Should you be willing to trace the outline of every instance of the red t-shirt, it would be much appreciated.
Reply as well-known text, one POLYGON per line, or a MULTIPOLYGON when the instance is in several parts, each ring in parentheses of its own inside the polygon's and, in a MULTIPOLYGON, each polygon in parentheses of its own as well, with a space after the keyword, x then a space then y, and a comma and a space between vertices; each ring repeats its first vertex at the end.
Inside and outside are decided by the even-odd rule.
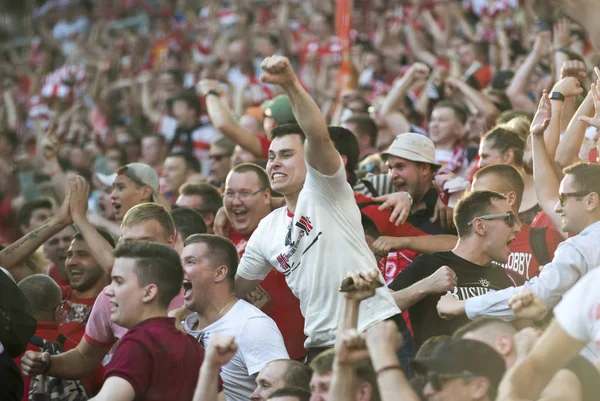
MULTIPOLYGON (((531 248, 530 239, 531 227, 523 223, 520 233, 516 236, 515 240, 510 246, 511 253, 507 264, 503 265, 508 275, 515 281, 517 285, 521 285, 526 281, 539 275, 540 271, 540 264, 536 259, 531 248)), ((546 242, 550 258, 554 258, 554 253, 559 244, 565 239, 553 228, 547 228, 546 235, 546 242)))
POLYGON ((61 286, 63 298, 63 302, 57 314, 57 320, 60 327, 59 331, 75 341, 79 342, 85 333, 85 327, 96 299, 96 297, 90 298, 78 298, 75 294, 74 290, 69 286, 61 286))
POLYGON ((355 192, 354 195, 361 212, 370 217, 374 222, 382 236, 403 237, 415 237, 428 235, 411 224, 407 223, 397 226, 389 221, 391 214, 390 210, 379 211, 379 204, 374 203, 373 198, 361 193, 355 192))
MULTIPOLYGON (((56 341, 59 335, 58 326, 55 322, 50 322, 38 321, 37 328, 34 335, 48 341, 56 341)), ((21 373, 23 378, 25 391, 21 401, 29 401, 29 390, 31 381, 30 377, 26 376, 21 373)), ((62 344, 63 351, 67 351, 76 347, 77 343, 68 337, 62 344)), ((29 343, 25 351, 31 351, 40 352, 40 348, 30 343, 29 343)), ((18 368, 21 369, 21 363, 22 355, 14 359, 14 360, 18 368)), ((90 390, 85 382, 83 383, 88 391, 90 390)))
POLYGON ((69 286, 70 284, 68 280, 64 278, 59 270, 55 265, 51 265, 48 269, 47 271, 47 275, 55 281, 58 285, 62 287, 65 286, 69 286))
POLYGON ((204 359, 205 351, 192 336, 185 334, 177 329, 173 318, 158 317, 145 320, 130 329, 120 341, 109 363, 106 367, 105 380, 111 377, 119 377, 130 383, 134 390, 136 401, 153 400, 172 400, 191 401, 194 393, 198 378, 200 367, 204 359))
MULTIPOLYGON (((263 290, 262 297, 266 296, 270 298, 265 305, 259 301, 254 305, 261 309, 264 313, 275 321, 281 333, 290 358, 296 360, 301 358, 307 353, 304 344, 307 337, 304 333, 304 318, 301 312, 298 298, 292 293, 285 280, 285 276, 275 269, 271 269, 270 273, 261 282, 257 291, 263 290)), ((237 249, 240 258, 243 256, 249 237, 244 237, 239 233, 232 229, 228 238, 233 242, 237 249)))

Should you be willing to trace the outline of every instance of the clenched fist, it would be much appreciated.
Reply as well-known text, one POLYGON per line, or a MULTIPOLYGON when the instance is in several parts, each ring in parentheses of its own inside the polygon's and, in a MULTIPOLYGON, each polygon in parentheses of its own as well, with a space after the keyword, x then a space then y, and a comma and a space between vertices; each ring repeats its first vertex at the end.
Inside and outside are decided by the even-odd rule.
POLYGON ((287 86, 293 84, 297 81, 297 77, 295 74, 288 58, 281 56, 271 56, 262 61, 261 68, 266 72, 262 75, 261 80, 266 83, 279 85, 282 86, 287 86))

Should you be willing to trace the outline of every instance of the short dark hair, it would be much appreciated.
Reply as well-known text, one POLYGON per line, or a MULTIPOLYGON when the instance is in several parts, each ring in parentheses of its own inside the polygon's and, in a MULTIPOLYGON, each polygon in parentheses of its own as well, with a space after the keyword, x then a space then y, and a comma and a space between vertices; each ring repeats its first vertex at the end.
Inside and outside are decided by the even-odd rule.
POLYGON ((59 306, 62 300, 62 294, 61 289, 51 277, 41 274, 35 274, 25 278, 18 283, 18 286, 27 300, 28 300, 33 314, 54 312, 57 306, 59 306))
POLYGON ((186 165, 186 170, 191 170, 195 172, 201 172, 201 167, 200 163, 196 157, 192 153, 188 151, 178 151, 176 152, 171 152, 165 157, 179 157, 183 159, 186 165))
POLYGON ((158 289, 158 301, 160 306, 166 309, 181 289, 183 281, 183 270, 179 254, 171 248, 162 244, 146 241, 131 241, 120 244, 113 252, 114 259, 121 258, 131 258, 136 260, 136 273, 139 285, 144 286, 151 284, 155 284, 158 289))
POLYGON ((380 233, 374 221, 369 216, 364 213, 361 213, 361 223, 362 223, 365 236, 368 236, 373 238, 376 239, 380 237, 380 233))
POLYGON ((18 211, 17 216, 17 221, 19 225, 29 226, 29 221, 36 210, 41 209, 48 209, 52 210, 53 206, 50 200, 46 198, 42 198, 25 202, 18 211))
POLYGON ((521 137, 514 131, 506 128, 497 126, 489 131, 482 137, 481 142, 487 141, 493 149, 495 149, 502 153, 504 153, 509 150, 513 150, 515 164, 519 166, 523 166, 523 156, 525 148, 525 143, 521 137))
POLYGON ((211 213, 216 214, 223 205, 222 196, 218 188, 208 183, 185 183, 180 187, 179 191, 181 195, 191 196, 195 195, 203 198, 204 209, 199 211, 202 213, 211 213))
POLYGON ((356 130, 355 134, 358 136, 367 135, 370 139, 370 146, 375 147, 377 142, 378 134, 378 128, 375 122, 368 114, 364 113, 365 114, 355 114, 350 117, 344 121, 344 124, 351 123, 356 125, 356 130))
POLYGON ((198 96, 194 91, 190 90, 183 90, 176 95, 171 99, 173 104, 178 101, 185 102, 188 107, 193 110, 198 114, 200 113, 201 109, 201 105, 200 100, 198 96))
POLYGON ((276 138, 282 137, 290 135, 297 135, 301 138, 301 142, 304 143, 306 136, 303 130, 298 124, 294 123, 289 123, 287 124, 283 124, 273 128, 269 134, 270 140, 272 141, 276 138))
POLYGON ((594 192, 600 195, 600 181, 598 178, 600 175, 600 165, 591 163, 580 162, 572 165, 565 168, 562 172, 566 175, 572 175, 574 179, 574 185, 577 191, 586 192, 594 192))
POLYGON ((421 346, 417 352, 415 358, 426 358, 432 355, 436 347, 441 343, 449 340, 453 337, 446 335, 437 335, 439 336, 434 336, 427 339, 421 346))
POLYGON ((358 165, 360 153, 360 150, 357 138, 351 131, 345 128, 336 126, 328 126, 328 131, 331 139, 335 147, 340 154, 347 157, 347 162, 345 168, 347 172, 351 173, 355 171, 358 165))
POLYGON ((297 388, 305 390, 310 390, 310 382, 312 375, 312 370, 307 366, 297 361, 289 359, 278 359, 270 362, 268 364, 279 363, 283 363, 286 365, 283 377, 284 381, 284 387, 293 388, 297 388))
POLYGON ((234 287, 235 277, 239 261, 238 253, 236 247, 229 239, 211 234, 195 234, 188 237, 184 242, 184 248, 191 244, 200 243, 205 244, 209 249, 209 258, 213 267, 223 266, 227 266, 227 278, 232 288, 234 287))
POLYGON ((311 392, 305 389, 288 387, 278 389, 269 395, 268 400, 274 399, 280 397, 296 397, 298 401, 309 401, 311 396, 311 392))
POLYGON ((454 210, 454 223, 457 229, 459 238, 466 237, 472 233, 472 226, 468 224, 475 218, 489 213, 493 200, 508 199, 503 195, 496 192, 484 190, 485 191, 474 191, 466 194, 457 204, 454 210))
MULTIPOLYGON (((102 229, 98 228, 96 228, 97 233, 105 239, 113 249, 115 248, 116 244, 116 242, 112 235, 110 234, 106 231, 102 229)), ((78 231, 73 235, 71 240, 85 241, 85 240, 81 232, 78 231)))
MULTIPOLYGON (((380 401, 380 396, 377 382, 377 378, 370 360, 366 359, 356 363, 357 377, 360 382, 364 382, 369 383, 372 389, 372 394, 371 401, 380 401)), ((333 371, 333 365, 335 357, 335 349, 330 349, 325 351, 316 357, 309 365, 313 372, 317 374, 323 375, 333 371)))
POLYGON ((445 108, 449 108, 453 110, 456 116, 462 124, 466 124, 468 117, 468 113, 466 109, 462 106, 452 101, 447 100, 443 100, 436 103, 433 109, 445 108))
POLYGON ((516 193, 517 199, 517 205, 519 207, 523 198, 524 188, 524 182, 522 177, 518 170, 512 166, 507 164, 498 164, 494 165, 489 165, 484 167, 476 172, 472 180, 477 180, 477 179, 487 175, 492 175, 496 177, 501 185, 503 194, 504 193, 512 191, 516 193))
POLYGON ((0 130, 0 137, 4 137, 7 141, 13 148, 13 149, 17 147, 19 144, 19 137, 16 132, 12 130, 8 130, 4 129, 5 130, 0 130))
POLYGON ((511 324, 510 322, 498 318, 492 317, 482 317, 471 321, 458 328, 453 334, 452 338, 462 338, 467 334, 481 329, 493 325, 503 326, 512 330, 515 334, 518 331, 511 324))
POLYGON ((171 213, 176 229, 184 240, 190 236, 196 234, 205 234, 207 231, 207 227, 201 214, 197 211, 191 208, 185 207, 179 207, 172 210, 171 213))
POLYGON ((251 172, 257 175, 259 184, 262 188, 271 189, 269 177, 265 169, 258 165, 254 163, 242 163, 237 165, 231 169, 230 174, 235 173, 246 173, 251 172))

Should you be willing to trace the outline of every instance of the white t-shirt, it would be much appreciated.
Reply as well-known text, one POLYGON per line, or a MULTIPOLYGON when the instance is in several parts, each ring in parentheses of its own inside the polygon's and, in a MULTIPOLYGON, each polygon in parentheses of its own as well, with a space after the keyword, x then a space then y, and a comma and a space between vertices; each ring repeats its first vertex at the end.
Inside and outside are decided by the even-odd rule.
POLYGON ((554 312, 555 318, 560 327, 570 336, 575 339, 589 343, 581 354, 594 363, 595 363, 600 355, 600 292, 598 288, 600 284, 600 269, 594 269, 579 280, 565 295, 561 302, 555 307, 554 312))
POLYGON ((230 362, 224 365, 221 370, 221 377, 227 401, 248 401, 256 387, 254 375, 258 373, 265 365, 274 360, 283 359, 289 359, 282 336, 274 321, 257 308, 245 301, 239 300, 224 316, 201 331, 191 329, 198 321, 198 314, 194 313, 185 319, 184 326, 186 331, 198 340, 207 349, 210 337, 214 333, 223 333, 234 335, 239 349, 230 362))
MULTIPOLYGON (((334 176, 324 176, 307 164, 307 176, 296 205, 295 215, 291 215, 285 207, 277 209, 264 218, 251 236, 237 271, 240 276, 249 280, 262 280, 269 272, 273 266, 285 275, 287 284, 300 302, 301 311, 305 318, 305 333, 308 337, 305 348, 334 346, 337 326, 343 304, 343 295, 338 291, 342 281, 352 270, 377 268, 376 261, 365 240, 359 209, 354 198, 353 190, 347 182, 343 162, 334 176)), ((361 303, 359 318, 359 329, 363 330, 400 312, 386 287, 377 289, 375 296, 361 303)))

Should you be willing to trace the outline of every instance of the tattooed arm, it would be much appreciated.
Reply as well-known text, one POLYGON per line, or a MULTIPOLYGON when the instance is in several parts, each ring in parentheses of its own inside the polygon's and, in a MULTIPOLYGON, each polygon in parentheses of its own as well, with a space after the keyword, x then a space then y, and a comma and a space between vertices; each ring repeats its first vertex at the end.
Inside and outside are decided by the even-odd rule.
POLYGON ((24 261, 46 241, 51 237, 59 232, 72 222, 69 212, 69 204, 71 192, 71 181, 69 181, 69 186, 67 194, 59 210, 55 216, 41 227, 29 233, 4 249, 0 253, 0 265, 9 271, 18 266, 24 261))

